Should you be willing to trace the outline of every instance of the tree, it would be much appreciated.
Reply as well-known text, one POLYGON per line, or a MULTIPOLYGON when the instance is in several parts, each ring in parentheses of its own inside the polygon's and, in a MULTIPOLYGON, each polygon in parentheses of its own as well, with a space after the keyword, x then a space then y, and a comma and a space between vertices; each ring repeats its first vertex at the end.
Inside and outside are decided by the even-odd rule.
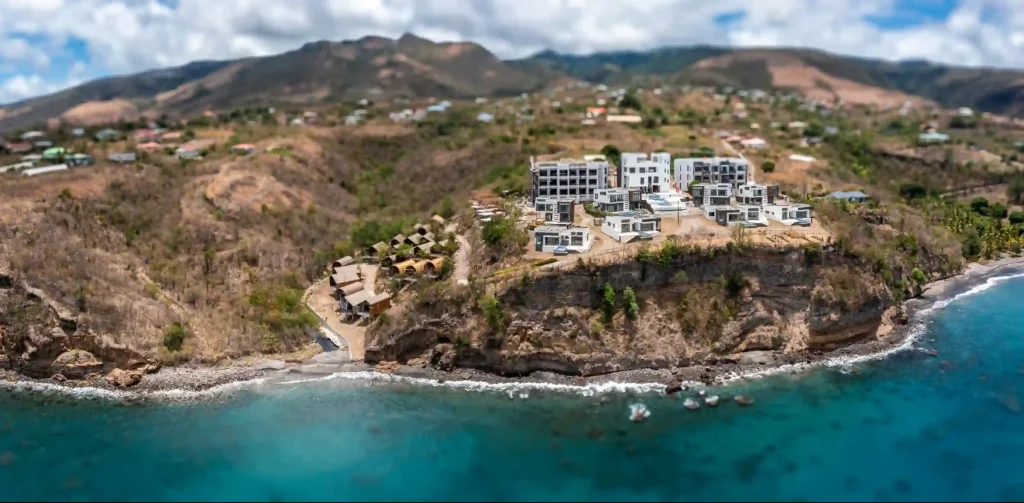
POLYGON ((487 321, 488 325, 492 332, 496 333, 502 331, 504 327, 504 316, 499 302, 494 295, 487 295, 482 297, 479 303, 479 307, 484 314, 487 321))
POLYGON ((970 201, 970 206, 973 212, 985 216, 989 216, 990 212, 989 203, 987 199, 979 196, 975 198, 970 201))
POLYGON ((630 108, 638 111, 642 109, 642 105, 640 101, 636 95, 631 92, 624 94, 619 103, 620 106, 626 108, 630 108))
POLYGON ((621 152, 617 146, 610 144, 604 146, 601 150, 601 154, 605 156, 608 160, 608 161, 617 166, 620 162, 621 158, 621 152))
POLYGON ((1024 223, 1024 212, 1015 211, 1009 214, 1008 217, 1010 223, 1015 225, 1024 223))
POLYGON ((631 287, 626 287, 624 290, 625 310, 626 315, 630 320, 634 320, 638 317, 639 307, 635 293, 631 287))
POLYGON ((612 320, 615 311, 616 297, 615 291, 610 283, 606 283, 603 289, 602 308, 603 317, 606 323, 612 320))
POLYGON ((1020 204, 1022 199, 1024 196, 1024 174, 1017 174, 1011 178, 1008 185, 1007 192, 1008 197, 1015 203, 1020 204))
POLYGON ((175 322, 168 326, 164 334, 163 344, 166 349, 171 352, 176 352, 182 349, 186 334, 184 327, 179 323, 175 322))
POLYGON ((993 218, 1001 220, 1001 219, 1006 218, 1008 214, 1008 210, 1006 206, 1000 203, 995 203, 990 206, 989 211, 989 215, 993 218))
POLYGON ((914 268, 911 274, 911 278, 914 282, 918 284, 922 284, 926 282, 927 278, 924 272, 919 268, 914 268))
POLYGON ((455 213, 453 202, 449 196, 445 196, 442 200, 439 207, 438 211, 438 215, 445 219, 451 218, 455 213))
POLYGON ((761 170, 766 173, 771 173, 775 171, 775 169, 776 165, 774 161, 764 161, 761 166, 761 170))

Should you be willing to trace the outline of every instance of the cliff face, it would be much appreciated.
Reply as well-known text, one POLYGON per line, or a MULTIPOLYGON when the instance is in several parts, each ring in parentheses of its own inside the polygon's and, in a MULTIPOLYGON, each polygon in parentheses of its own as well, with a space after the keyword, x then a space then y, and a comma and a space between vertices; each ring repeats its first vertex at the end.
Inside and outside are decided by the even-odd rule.
POLYGON ((469 300, 441 309, 410 309, 401 317, 370 327, 366 361, 428 361, 439 368, 470 367, 506 375, 519 375, 541 370, 583 376, 633 369, 679 367, 719 360, 736 361, 747 351, 771 351, 794 356, 809 350, 822 350, 875 335, 894 313, 892 296, 879 280, 851 266, 850 259, 799 249, 787 250, 740 250, 690 251, 603 266, 580 265, 572 270, 539 278, 524 277, 496 287, 496 308, 477 308, 484 293, 463 295, 469 300), (628 288, 634 292, 638 314, 630 316, 628 288), (608 298, 606 284, 614 291, 614 301, 608 298))
POLYGON ((142 355, 95 334, 81 323, 73 313, 41 291, 23 282, 16 281, 4 267, 0 266, 0 369, 12 369, 31 377, 45 378, 59 374, 66 378, 79 379, 114 368, 142 368, 153 365, 142 355))

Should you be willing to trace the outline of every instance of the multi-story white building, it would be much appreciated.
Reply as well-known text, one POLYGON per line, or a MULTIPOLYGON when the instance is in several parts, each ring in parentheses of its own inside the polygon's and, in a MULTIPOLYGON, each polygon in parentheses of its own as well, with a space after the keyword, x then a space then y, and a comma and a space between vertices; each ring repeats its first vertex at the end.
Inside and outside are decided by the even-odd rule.
POLYGON ((638 209, 642 203, 642 199, 641 192, 637 189, 610 188, 606 189, 601 189, 595 192, 594 204, 599 209, 610 213, 614 213, 638 209))
POLYGON ((621 153, 621 166, 618 172, 618 188, 635 189, 640 189, 643 194, 651 193, 668 192, 671 184, 671 154, 667 153, 621 153))
POLYGON ((531 156, 531 183, 530 192, 532 201, 536 203, 536 198, 548 196, 571 197, 577 202, 588 202, 594 200, 594 191, 608 187, 609 165, 606 160, 591 160, 565 159, 554 161, 535 161, 531 156))
POLYGON ((735 187, 754 181, 747 161, 741 158, 678 158, 673 161, 676 183, 679 188, 685 190, 691 182, 704 183, 727 183, 735 187))
POLYGON ((727 183, 702 183, 694 185, 691 189, 693 198, 693 203, 698 206, 726 206, 730 204, 733 189, 731 185, 727 183))
POLYGON ((538 220, 542 220, 546 223, 553 223, 572 224, 574 220, 575 204, 575 200, 570 196, 539 196, 535 198, 535 210, 537 214, 538 220))
POLYGON ((749 183, 739 186, 736 190, 736 202, 740 204, 761 206, 769 204, 775 204, 775 201, 779 194, 779 190, 778 185, 767 185, 761 184, 749 183))

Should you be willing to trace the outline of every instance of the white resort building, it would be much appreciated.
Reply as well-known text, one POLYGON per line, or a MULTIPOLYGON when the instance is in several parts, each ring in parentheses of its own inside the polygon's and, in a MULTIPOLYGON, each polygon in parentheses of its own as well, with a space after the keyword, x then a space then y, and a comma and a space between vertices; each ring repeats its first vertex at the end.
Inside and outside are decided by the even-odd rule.
POLYGON ((558 255, 564 255, 571 252, 580 253, 589 251, 593 243, 593 239, 587 227, 581 227, 569 225, 544 225, 537 227, 534 231, 534 250, 538 252, 551 253, 558 255))
POLYGON ((588 202, 593 200, 595 191, 608 188, 609 168, 608 162, 604 160, 596 160, 563 159, 555 161, 535 161, 531 156, 531 184, 530 189, 531 199, 534 203, 538 197, 552 196, 569 197, 578 202, 588 202))
POLYGON ((673 161, 676 184, 680 189, 685 190, 692 182, 703 183, 728 183, 735 187, 753 181, 747 161, 741 158, 678 158, 673 161))
POLYGON ((637 153, 621 153, 621 167, 618 171, 618 187, 628 189, 639 189, 643 194, 651 193, 666 192, 670 189, 671 175, 671 153, 653 153, 649 154, 637 153))

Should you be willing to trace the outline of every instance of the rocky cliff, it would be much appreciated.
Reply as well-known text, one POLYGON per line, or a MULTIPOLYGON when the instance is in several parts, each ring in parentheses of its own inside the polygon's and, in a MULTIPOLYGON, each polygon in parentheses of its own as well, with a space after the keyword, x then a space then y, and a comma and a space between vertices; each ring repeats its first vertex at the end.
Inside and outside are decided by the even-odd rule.
POLYGON ((157 366, 142 354, 97 335, 82 324, 72 311, 51 298, 44 292, 16 279, 6 267, 0 265, 0 369, 11 369, 31 377, 44 378, 55 377, 59 380, 87 378, 116 368, 133 370, 139 373, 156 371, 157 366))
POLYGON ((539 371, 588 376, 633 369, 680 367, 719 361, 739 361, 746 351, 772 351, 785 358, 796 358, 811 351, 823 351, 880 335, 900 310, 882 281, 859 267, 850 257, 822 252, 819 248, 779 250, 767 249, 686 249, 674 246, 657 252, 645 252, 627 263, 600 265, 581 263, 571 270, 534 278, 526 276, 486 288, 418 296, 424 299, 401 316, 375 324, 368 332, 367 361, 427 362, 442 369, 469 367, 505 375, 521 375, 539 371))

